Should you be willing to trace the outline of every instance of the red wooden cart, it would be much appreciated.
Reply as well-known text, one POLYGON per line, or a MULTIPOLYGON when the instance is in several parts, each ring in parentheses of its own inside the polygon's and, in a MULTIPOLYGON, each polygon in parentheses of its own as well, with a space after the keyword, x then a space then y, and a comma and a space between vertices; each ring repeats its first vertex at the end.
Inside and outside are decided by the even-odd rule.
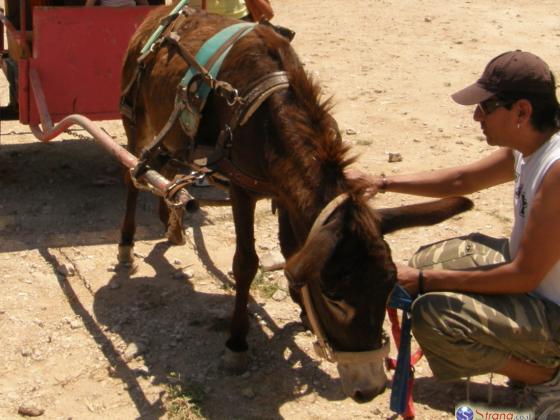
MULTIPOLYGON (((82 7, 81 3, 70 6, 34 6, 30 0, 6 0, 6 12, 0 12, 0 65, 10 84, 11 106, 2 108, 0 120, 11 120, 18 119, 20 123, 30 126, 32 132, 40 141, 48 142, 73 125, 80 126, 89 132, 95 140, 114 156, 127 168, 134 168, 138 162, 135 156, 119 145, 92 122, 96 120, 119 119, 120 81, 122 62, 130 37, 148 13, 152 10, 153 6, 119 7, 82 7), (4 31, 8 39, 7 49, 4 43, 4 31)), ((193 206, 192 197, 182 188, 177 193, 172 182, 150 169, 140 178, 153 192, 175 203, 193 206)))

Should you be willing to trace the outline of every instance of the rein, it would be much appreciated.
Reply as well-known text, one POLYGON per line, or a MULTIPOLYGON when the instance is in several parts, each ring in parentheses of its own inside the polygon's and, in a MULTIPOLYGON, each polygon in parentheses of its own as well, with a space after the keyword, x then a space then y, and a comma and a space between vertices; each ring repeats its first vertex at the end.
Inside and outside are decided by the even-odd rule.
MULTIPOLYGON (((314 344, 314 349, 317 355, 331 362, 350 364, 361 364, 382 361, 389 355, 390 343, 388 337, 384 334, 382 338, 383 342, 380 348, 368 351, 350 352, 346 352, 336 351, 330 344, 322 326, 312 301, 308 285, 306 285, 301 288, 302 294, 302 300, 312 329, 317 340, 314 344)), ((311 229, 307 239, 308 242, 314 237, 324 223, 340 205, 342 205, 349 197, 347 193, 342 193, 336 197, 325 206, 316 219, 311 229)))

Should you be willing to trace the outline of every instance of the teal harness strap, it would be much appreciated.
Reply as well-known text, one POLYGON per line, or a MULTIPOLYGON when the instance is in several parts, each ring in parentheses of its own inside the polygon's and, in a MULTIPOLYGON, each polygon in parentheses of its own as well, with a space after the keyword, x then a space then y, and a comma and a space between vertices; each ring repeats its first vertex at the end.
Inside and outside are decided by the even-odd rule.
MULTIPOLYGON (((167 26, 167 24, 160 24, 159 26, 150 37, 142 49, 140 55, 145 54, 152 46, 167 26)), ((181 0, 169 14, 168 17, 178 13, 185 6, 189 4, 190 0, 181 0)))
MULTIPOLYGON (((214 85, 214 81, 226 57, 235 43, 254 29, 257 23, 251 22, 241 22, 229 26, 223 29, 206 41, 199 50, 194 58, 201 66, 189 66, 178 87, 179 94, 175 98, 175 106, 184 108, 179 117, 180 123, 187 136, 194 138, 201 118, 200 114, 214 85), (187 93, 194 78, 200 75, 202 76, 203 83, 193 86, 196 90, 193 97, 195 104, 189 102, 187 93), (202 74, 200 68, 207 68, 207 73, 202 74)), ((151 53, 157 43, 161 43, 162 34, 177 15, 181 14, 190 0, 181 0, 173 9, 166 18, 162 19, 160 24, 147 41, 140 52, 140 60, 151 53)))
MULTIPOLYGON (((252 31, 258 23, 242 22, 226 27, 205 42, 195 56, 196 61, 200 63, 204 68, 208 66, 209 62, 220 48, 232 39, 236 41, 240 39, 252 31)), ((202 83, 195 94, 200 104, 197 109, 193 109, 187 106, 180 116, 180 121, 183 128, 187 134, 193 136, 197 130, 200 117, 199 113, 203 109, 211 89, 208 83, 202 83)), ((213 79, 215 79, 220 69, 222 64, 235 42, 232 42, 220 55, 211 66, 208 70, 208 75, 213 79)), ((190 82, 199 73, 191 66, 187 71, 179 85, 186 90, 190 82)))
MULTIPOLYGON (((225 28, 206 41, 195 56, 196 60, 203 66, 206 67, 210 59, 220 47, 232 38, 240 39, 254 29, 257 23, 238 23, 225 28)), ((225 58, 233 46, 232 44, 222 53, 209 70, 209 74, 215 79, 225 58)), ((180 83, 181 86, 187 86, 191 80, 197 73, 196 69, 190 67, 180 83)), ((204 100, 208 95, 211 89, 205 84, 198 89, 198 96, 204 100)))

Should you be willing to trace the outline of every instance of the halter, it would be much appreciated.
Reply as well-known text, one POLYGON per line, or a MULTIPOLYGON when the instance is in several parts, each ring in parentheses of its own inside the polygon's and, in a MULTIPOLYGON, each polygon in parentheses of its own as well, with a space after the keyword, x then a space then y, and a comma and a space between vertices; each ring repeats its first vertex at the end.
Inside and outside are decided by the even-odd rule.
MULTIPOLYGON (((314 344, 314 349, 317 355, 331 362, 350 364, 359 364, 381 362, 389 355, 390 343, 388 336, 383 333, 382 340, 383 342, 380 348, 368 351, 346 352, 336 351, 329 342, 320 321, 312 301, 308 285, 306 285, 301 288, 302 294, 302 300, 312 329, 317 340, 314 344)), ((337 208, 346 201, 349 197, 347 193, 342 193, 336 197, 325 206, 316 219, 311 229, 307 239, 308 242, 314 237, 324 223, 337 208)))

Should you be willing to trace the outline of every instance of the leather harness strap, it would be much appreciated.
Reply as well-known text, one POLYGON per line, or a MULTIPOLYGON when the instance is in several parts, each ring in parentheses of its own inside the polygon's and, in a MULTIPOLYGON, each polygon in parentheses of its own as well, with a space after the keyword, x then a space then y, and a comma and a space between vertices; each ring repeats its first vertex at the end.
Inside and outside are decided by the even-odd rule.
POLYGON ((286 72, 282 71, 278 71, 264 76, 256 81, 252 86, 247 89, 247 93, 242 96, 229 121, 220 132, 214 152, 209 156, 207 165, 222 173, 229 178, 236 184, 249 190, 271 196, 275 195, 275 190, 270 182, 254 177, 256 176, 246 174, 233 163, 229 152, 233 143, 233 137, 236 129, 246 123, 262 103, 274 93, 278 91, 289 87, 289 81, 286 72))
POLYGON ((257 179, 254 177, 246 174, 239 170, 229 159, 223 158, 218 161, 214 166, 216 170, 228 178, 233 183, 248 190, 269 196, 276 196, 276 190, 271 183, 266 181, 257 179))
MULTIPOLYGON (((390 348, 390 342, 387 336, 383 333, 382 340, 382 344, 380 348, 368 351, 348 352, 341 352, 334 349, 330 344, 322 326, 314 305, 308 284, 301 288, 302 294, 302 300, 310 323, 314 334, 317 340, 313 347, 318 356, 322 357, 331 362, 347 364, 361 364, 379 362, 383 360, 388 356, 390 348)), ((308 235, 306 242, 312 240, 332 213, 349 198, 348 193, 342 193, 329 202, 323 209, 317 217, 308 235)))

